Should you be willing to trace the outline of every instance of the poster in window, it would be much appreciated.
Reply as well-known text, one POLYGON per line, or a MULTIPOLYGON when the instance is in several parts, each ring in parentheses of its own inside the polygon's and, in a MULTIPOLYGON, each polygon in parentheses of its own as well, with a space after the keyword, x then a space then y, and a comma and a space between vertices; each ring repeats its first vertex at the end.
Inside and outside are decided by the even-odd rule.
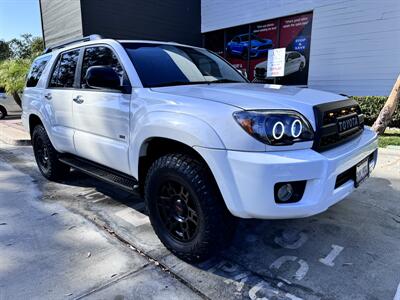
POLYGON ((249 51, 250 43, 249 28, 248 24, 243 26, 240 26, 231 28, 226 30, 226 45, 225 50, 226 54, 226 58, 232 65, 243 73, 247 73, 247 66, 249 51))
POLYGON ((308 13, 299 15, 281 18, 280 22, 279 41, 279 46, 286 48, 285 76, 276 79, 278 84, 293 85, 307 85, 308 81, 308 76, 310 53, 311 34, 312 24, 312 13, 308 13))
POLYGON ((251 25, 251 46, 250 51, 249 74, 249 79, 252 80, 257 76, 257 78, 267 82, 266 73, 267 60, 268 54, 268 50, 271 49, 277 48, 278 44, 278 19, 266 21, 256 23, 251 25))

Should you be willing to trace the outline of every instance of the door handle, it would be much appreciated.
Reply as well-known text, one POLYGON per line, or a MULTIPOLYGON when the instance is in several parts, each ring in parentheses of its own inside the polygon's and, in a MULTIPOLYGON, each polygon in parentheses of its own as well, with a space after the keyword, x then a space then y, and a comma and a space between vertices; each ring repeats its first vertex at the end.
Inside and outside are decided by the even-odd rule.
POLYGON ((83 100, 82 96, 79 95, 77 96, 74 98, 73 97, 73 101, 77 103, 78 104, 82 104, 84 102, 84 98, 83 100))
POLYGON ((46 93, 44 96, 47 100, 51 100, 52 98, 51 93, 46 93))

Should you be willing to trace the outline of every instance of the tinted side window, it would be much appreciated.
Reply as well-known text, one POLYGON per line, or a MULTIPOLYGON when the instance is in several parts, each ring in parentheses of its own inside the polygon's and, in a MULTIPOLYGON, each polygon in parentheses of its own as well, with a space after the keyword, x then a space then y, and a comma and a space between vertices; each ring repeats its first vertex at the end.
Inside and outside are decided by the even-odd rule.
POLYGON ((80 50, 76 49, 68 52, 63 53, 60 57, 53 71, 50 81, 49 87, 73 87, 74 80, 76 68, 80 50))
POLYGON ((5 88, 4 87, 0 87, 0 93, 5 93, 5 88))
POLYGON ((124 71, 116 56, 110 48, 102 46, 98 46, 94 47, 90 47, 85 49, 81 73, 81 85, 83 88, 87 88, 85 81, 85 76, 87 71, 89 67, 96 66, 107 66, 113 68, 117 72, 120 77, 122 84, 124 79, 124 71))
POLYGON ((26 85, 28 87, 35 87, 37 84, 44 69, 51 57, 52 56, 45 56, 47 57, 40 58, 35 60, 32 65, 29 74, 28 73, 26 85))

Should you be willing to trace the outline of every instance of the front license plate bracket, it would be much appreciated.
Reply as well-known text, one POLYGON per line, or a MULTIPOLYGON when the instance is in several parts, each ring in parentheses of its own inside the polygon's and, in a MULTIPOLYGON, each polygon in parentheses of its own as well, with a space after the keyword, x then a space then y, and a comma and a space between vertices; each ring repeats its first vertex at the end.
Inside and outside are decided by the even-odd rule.
POLYGON ((366 158, 356 165, 356 170, 355 187, 357 187, 366 180, 369 176, 369 161, 368 157, 366 158))

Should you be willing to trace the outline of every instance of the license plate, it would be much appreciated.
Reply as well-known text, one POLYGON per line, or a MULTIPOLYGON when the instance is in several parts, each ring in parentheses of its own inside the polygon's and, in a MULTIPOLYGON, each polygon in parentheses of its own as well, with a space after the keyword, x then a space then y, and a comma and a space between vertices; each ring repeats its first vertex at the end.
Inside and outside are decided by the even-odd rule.
POLYGON ((358 116, 356 113, 348 116, 338 118, 337 121, 338 132, 341 133, 352 129, 359 126, 359 121, 358 116))
POLYGON ((355 186, 358 187, 369 175, 369 162, 368 158, 366 158, 358 164, 357 163, 356 170, 356 179, 355 186))

